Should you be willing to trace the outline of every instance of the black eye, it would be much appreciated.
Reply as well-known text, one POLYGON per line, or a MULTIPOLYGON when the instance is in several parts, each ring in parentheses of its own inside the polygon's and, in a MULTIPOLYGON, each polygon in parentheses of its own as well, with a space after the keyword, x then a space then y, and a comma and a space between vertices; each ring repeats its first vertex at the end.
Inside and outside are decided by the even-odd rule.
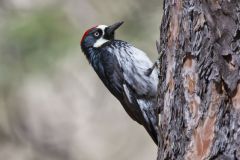
POLYGON ((94 33, 95 38, 96 37, 99 37, 100 33, 98 31, 94 33))

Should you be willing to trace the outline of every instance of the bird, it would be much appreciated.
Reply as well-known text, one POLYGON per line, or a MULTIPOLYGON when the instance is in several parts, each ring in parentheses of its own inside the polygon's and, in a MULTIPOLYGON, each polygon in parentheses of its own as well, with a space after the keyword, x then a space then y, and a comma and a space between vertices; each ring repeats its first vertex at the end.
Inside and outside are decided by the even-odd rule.
POLYGON ((125 22, 121 21, 110 25, 98 25, 89 29, 84 33, 80 42, 81 49, 90 64, 106 87, 119 101, 130 117, 144 127, 157 146, 159 139, 158 118, 158 113, 156 109, 157 99, 158 73, 153 64, 146 54, 141 50, 137 48, 125 41, 115 39, 115 31, 125 22))

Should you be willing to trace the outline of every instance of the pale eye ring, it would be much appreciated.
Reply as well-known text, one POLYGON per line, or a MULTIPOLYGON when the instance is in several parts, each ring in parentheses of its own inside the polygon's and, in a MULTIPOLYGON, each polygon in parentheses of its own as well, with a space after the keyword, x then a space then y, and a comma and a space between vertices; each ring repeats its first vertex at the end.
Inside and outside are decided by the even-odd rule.
POLYGON ((97 37, 101 34, 99 32, 95 32, 94 35, 96 37, 97 37))

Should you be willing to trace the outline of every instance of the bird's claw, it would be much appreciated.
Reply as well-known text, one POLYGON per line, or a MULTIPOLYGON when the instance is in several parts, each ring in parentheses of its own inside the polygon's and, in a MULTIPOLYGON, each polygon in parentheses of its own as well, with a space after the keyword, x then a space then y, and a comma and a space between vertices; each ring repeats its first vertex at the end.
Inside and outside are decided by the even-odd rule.
POLYGON ((148 76, 150 76, 155 68, 155 67, 159 68, 160 66, 160 61, 158 60, 156 60, 151 68, 150 68, 145 71, 145 75, 148 76))

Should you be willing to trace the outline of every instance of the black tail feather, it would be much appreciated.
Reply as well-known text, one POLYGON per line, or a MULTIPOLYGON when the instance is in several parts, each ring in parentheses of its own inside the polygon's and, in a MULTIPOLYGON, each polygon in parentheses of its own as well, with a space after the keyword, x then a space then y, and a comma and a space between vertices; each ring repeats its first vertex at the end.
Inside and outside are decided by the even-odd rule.
POLYGON ((144 122, 146 123, 143 124, 145 129, 146 129, 148 133, 151 137, 155 143, 157 145, 158 145, 159 139, 159 134, 158 121, 158 117, 153 110, 151 111, 148 110, 147 112, 145 109, 145 114, 147 115, 148 119, 149 120, 144 122))
POLYGON ((147 131, 148 133, 151 137, 155 144, 158 145, 158 141, 159 135, 158 137, 159 131, 158 130, 158 126, 155 126, 151 125, 147 127, 144 126, 144 127, 147 131))

